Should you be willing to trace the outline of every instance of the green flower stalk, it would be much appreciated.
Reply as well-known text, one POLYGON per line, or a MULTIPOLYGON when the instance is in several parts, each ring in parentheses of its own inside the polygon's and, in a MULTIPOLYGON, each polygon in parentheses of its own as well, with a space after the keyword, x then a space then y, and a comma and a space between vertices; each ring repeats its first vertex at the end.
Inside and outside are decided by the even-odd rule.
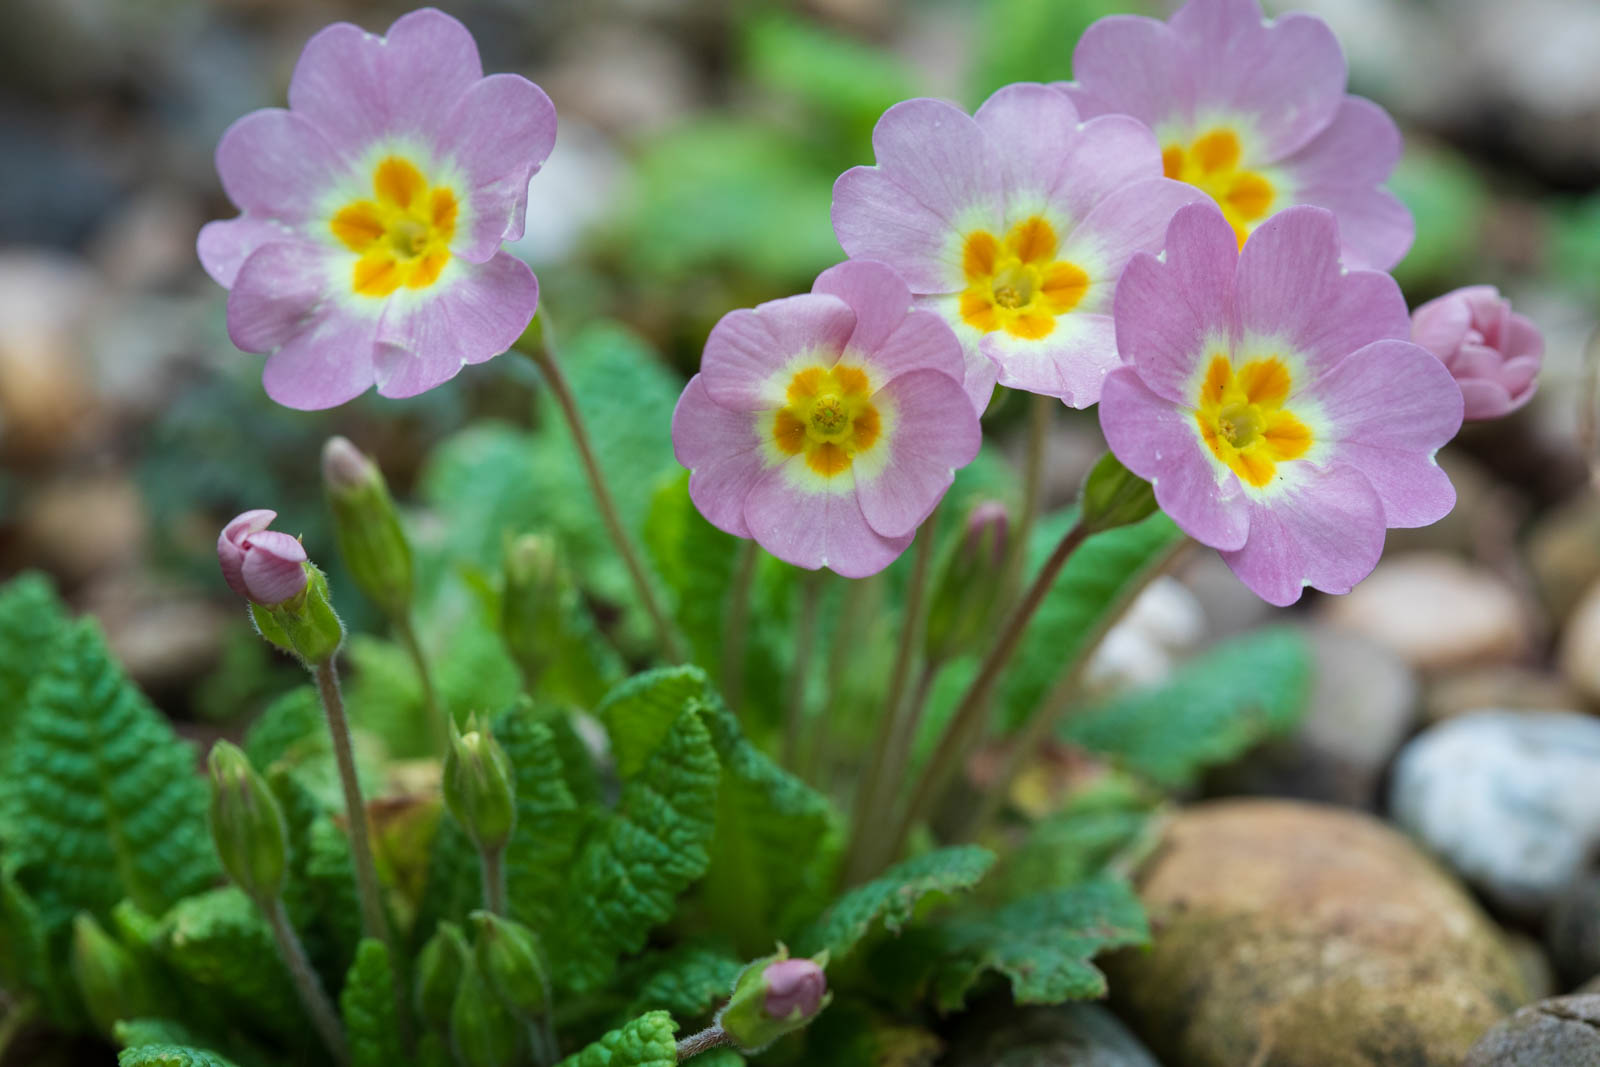
POLYGON ((440 1033, 449 1033, 452 1009, 471 951, 460 928, 452 922, 442 921, 418 955, 415 972, 414 1003, 417 1013, 428 1027, 440 1033))
POLYGON ((73 921, 70 967, 92 1022, 102 1034, 109 1036, 118 1020, 152 1017, 160 1014, 157 999, 133 955, 105 931, 89 912, 80 912, 73 921))

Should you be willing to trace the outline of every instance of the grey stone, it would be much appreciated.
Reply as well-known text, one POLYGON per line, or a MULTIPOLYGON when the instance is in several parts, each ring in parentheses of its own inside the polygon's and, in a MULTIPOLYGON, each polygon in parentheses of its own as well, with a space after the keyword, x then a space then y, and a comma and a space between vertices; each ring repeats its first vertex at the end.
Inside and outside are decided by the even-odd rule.
POLYGON ((1545 944, 1558 974, 1567 985, 1573 987, 1600 976, 1600 873, 1592 870, 1570 885, 1550 910, 1545 927, 1545 944))
POLYGON ((1493 1027, 1472 1047, 1461 1067, 1600 1067, 1600 994, 1551 998, 1526 1006, 1493 1027))
POLYGON ((1443 858, 1467 880, 1508 911, 1527 917, 1541 915, 1580 873, 1600 837, 1600 720, 1580 713, 1486 710, 1456 717, 1427 730, 1407 745, 1396 762, 1390 804, 1395 820, 1443 858))

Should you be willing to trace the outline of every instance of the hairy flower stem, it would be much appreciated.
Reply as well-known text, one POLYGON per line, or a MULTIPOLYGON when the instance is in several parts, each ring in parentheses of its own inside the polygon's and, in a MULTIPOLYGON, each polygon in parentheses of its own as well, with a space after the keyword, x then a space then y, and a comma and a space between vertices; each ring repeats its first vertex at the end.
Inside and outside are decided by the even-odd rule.
POLYGON ((322 1039, 336 1060, 341 1064, 348 1063, 348 1052, 342 1026, 337 1013, 312 965, 287 915, 280 896, 256 901, 271 930, 281 957, 289 971, 299 998, 322 1039))
POLYGON ((801 577, 801 603, 796 621, 795 648, 785 705, 785 730, 783 744, 783 765, 793 771, 797 768, 801 753, 801 743, 805 724, 806 682, 810 671, 812 654, 815 643, 821 587, 820 575, 806 574, 801 577))
POLYGON ((740 711, 743 695, 744 662, 754 580, 758 561, 755 541, 743 541, 723 616, 724 624, 721 637, 721 690, 727 706, 736 714, 740 711))
POLYGON ((549 332, 547 326, 544 345, 524 353, 539 367, 560 407, 585 470, 593 496, 614 546, 622 558, 637 593, 654 625, 664 654, 673 663, 684 663, 687 658, 677 633, 660 605, 635 548, 622 523, 606 481, 593 450, 588 432, 567 379, 555 359, 548 340, 549 332))
POLYGON ((892 807, 896 782, 890 778, 895 740, 902 729, 901 707, 912 661, 925 623, 924 608, 935 538, 937 509, 922 526, 923 535, 917 539, 897 649, 887 691, 863 776, 860 780, 854 805, 849 850, 843 869, 845 885, 852 885, 865 878, 875 860, 873 827, 883 825, 885 810, 892 807))
POLYGON ((485 910, 502 917, 507 916, 505 876, 503 861, 504 850, 503 846, 492 850, 486 849, 479 851, 483 897, 485 910))
POLYGON ((334 657, 329 658, 315 667, 313 672, 329 727, 344 797, 364 934, 382 941, 388 946, 394 959, 400 958, 390 937, 381 897, 381 891, 369 837, 365 806, 356 772, 351 737, 345 712, 334 657))
POLYGON ((702 1052, 733 1044, 732 1039, 720 1026, 714 1025, 687 1037, 677 1043, 676 1048, 677 1061, 681 1062, 702 1052))
POLYGON ((949 720, 935 750, 919 776, 889 842, 884 861, 892 860, 903 848, 909 832, 919 819, 927 816, 970 746, 980 741, 993 685, 1020 645, 1021 636, 1073 552, 1085 541, 1091 532, 1079 521, 1066 532, 1010 617, 999 639, 989 652, 949 720))
POLYGON ((408 655, 414 664, 422 687, 424 704, 435 753, 443 753, 449 742, 448 727, 444 712, 438 700, 431 670, 417 635, 408 609, 394 620, 394 626, 408 655))
POLYGON ((1008 604, 1020 590, 1022 573, 1026 565, 1031 534, 1040 509, 1041 489, 1051 418, 1059 401, 1047 395, 1033 394, 1030 398, 1028 433, 1024 463, 1024 480, 1020 510, 1011 540, 1001 587, 1002 602, 1008 604))

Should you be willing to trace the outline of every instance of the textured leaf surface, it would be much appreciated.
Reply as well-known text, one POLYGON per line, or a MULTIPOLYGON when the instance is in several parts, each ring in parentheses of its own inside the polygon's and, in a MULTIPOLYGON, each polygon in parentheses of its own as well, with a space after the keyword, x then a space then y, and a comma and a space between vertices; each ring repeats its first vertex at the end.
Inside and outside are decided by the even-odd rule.
MULTIPOLYGON (((1000 691, 1001 720, 1010 727, 1021 723, 1038 705, 1067 667, 1088 652, 1101 633, 1119 617, 1124 606, 1183 540, 1183 535, 1164 514, 1158 513, 1140 523, 1107 531, 1090 538, 1071 556, 1025 632, 1014 660, 1007 670, 1000 691)), ((1030 573, 1041 567, 1072 519, 1065 514, 1042 523, 1030 547, 1030 573)))
POLYGON ((984 971, 994 969, 1010 980, 1016 1002, 1046 1004, 1105 995, 1106 977, 1089 962, 1101 950, 1147 942, 1149 934, 1144 913, 1133 891, 1122 880, 1098 879, 1075 887, 1026 896, 988 915, 947 919, 939 924, 945 955, 936 980, 936 998, 942 1011, 956 1011, 984 971))
POLYGON ((1154 688, 1133 692, 1068 718, 1060 736, 1093 751, 1116 758, 1119 764, 1169 789, 1191 785, 1205 768, 1228 762, 1261 741, 1293 726, 1306 706, 1312 670, 1310 652, 1303 637, 1291 628, 1261 630, 1221 645, 1180 667, 1167 682, 1154 688))
POLYGON ((670 1015, 663 1011, 648 1013, 607 1034, 581 1051, 561 1061, 558 1067, 671 1067, 678 1062, 674 1037, 675 1025, 670 1015))
POLYGON ((825 948, 835 960, 845 958, 878 923, 894 933, 911 920, 919 902, 931 894, 948 894, 973 888, 995 863, 995 854, 978 846, 959 846, 934 851, 899 864, 880 877, 845 894, 799 940, 801 955, 812 955, 825 948))
MULTIPOLYGON (((35 902, 18 883, 4 863, 0 861, 0 987, 14 992, 31 991, 40 997, 50 1018, 58 1025, 69 1028, 81 1018, 82 1009, 64 958, 52 953, 49 932, 35 902)), ((63 928, 57 940, 65 953, 65 932, 63 928)))
POLYGON ((709 859, 707 852, 714 828, 719 769, 711 738, 698 713, 692 707, 682 713, 655 752, 633 778, 625 780, 617 810, 606 817, 588 837, 571 873, 564 915, 571 918, 551 933, 559 948, 552 951, 557 983, 579 992, 598 988, 611 974, 618 956, 641 948, 650 929, 671 917, 678 895, 705 872, 709 859))
MULTIPOLYGON (((23 712, 29 688, 51 656, 51 651, 67 625, 66 613, 49 579, 41 574, 29 571, 0 586, 0 754, 9 751, 12 733, 23 712)), ((0 824, 0 841, 6 837, 4 827, 0 824)))
POLYGON ((145 1045, 124 1049, 118 1056, 118 1067, 234 1067, 233 1062, 218 1054, 196 1048, 163 1044, 159 1045, 145 1045))
POLYGON ((228 887, 185 898, 164 917, 165 959, 183 976, 206 990, 210 998, 220 998, 240 1017, 256 1020, 264 1029, 281 1035, 302 1031, 306 1025, 288 973, 280 960, 272 934, 253 903, 238 889, 228 887))
POLYGON ((745 965, 742 961, 725 952, 705 946, 688 945, 640 962, 637 970, 648 975, 636 985, 637 992, 626 1014, 636 1016, 652 1010, 668 1011, 684 1024, 702 1018, 730 994, 733 983, 745 965))
POLYGON ((597 708, 595 714, 605 726, 611 740, 612 754, 618 774, 625 779, 636 775, 656 752, 691 703, 706 700, 709 682, 704 671, 692 665, 652 670, 634 676, 612 690, 597 708))
POLYGON ((304 868, 304 875, 316 904, 315 931, 326 947, 325 956, 334 967, 343 967, 353 957, 361 935, 360 911, 354 880, 354 865, 348 837, 329 815, 321 814, 311 823, 307 840, 308 853, 304 868))
POLYGON ((1000 869, 984 885, 986 899, 1009 900, 1039 892, 1069 887, 1101 874, 1114 865, 1126 870, 1158 841, 1158 830, 1154 815, 1161 795, 1129 775, 1110 774, 1070 796, 1058 811, 1034 824, 1024 841, 1004 857, 1000 869))
POLYGON ((9 754, 8 772, 0 783, 9 835, 7 860, 38 903, 48 928, 54 929, 81 908, 103 917, 125 895, 149 912, 160 913, 178 899, 209 884, 219 873, 205 824, 206 790, 195 769, 195 756, 111 660, 97 625, 85 620, 68 626, 56 644, 48 666, 35 682, 9 754))
POLYGON ((127 1049, 153 1045, 197 1046, 201 1044, 201 1038, 186 1024, 177 1020, 162 1018, 143 1018, 117 1021, 113 1028, 113 1037, 122 1048, 127 1049))
POLYGON ((569 787, 556 737, 550 725, 537 719, 531 708, 518 705, 495 720, 494 733, 512 764, 516 783, 516 825, 504 857, 507 897, 512 917, 542 934, 559 926, 565 886, 590 813, 581 810, 569 787))
POLYGON ((823 908, 833 887, 842 837, 828 799, 776 763, 744 737, 734 716, 718 701, 715 706, 700 705, 722 767, 711 859, 702 890, 708 914, 733 935, 741 952, 753 956, 771 951, 773 938, 787 936, 823 908))
POLYGON ((390 1067, 403 1061, 396 1016, 395 978, 387 948, 381 941, 369 938, 361 940, 355 960, 340 995, 340 1006, 348 1043, 351 1067, 390 1067))

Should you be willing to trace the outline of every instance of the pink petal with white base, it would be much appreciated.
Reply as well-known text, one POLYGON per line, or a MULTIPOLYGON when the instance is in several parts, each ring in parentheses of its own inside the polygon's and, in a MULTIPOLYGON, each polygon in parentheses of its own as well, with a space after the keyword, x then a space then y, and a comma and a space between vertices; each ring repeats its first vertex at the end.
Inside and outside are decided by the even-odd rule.
POLYGON ((744 517, 744 500, 769 465, 757 427, 758 417, 748 412, 733 412, 714 403, 705 389, 702 375, 693 377, 675 407, 672 425, 675 458, 690 471, 689 493, 696 506, 709 522, 733 536, 748 537, 752 535, 744 517))
POLYGON ((870 478, 858 476, 855 487, 862 513, 874 531, 889 538, 910 534, 925 520, 952 483, 955 470, 973 461, 981 443, 981 433, 965 392, 953 378, 934 370, 919 370, 903 374, 884 387, 874 399, 886 398, 898 414, 888 446, 890 459, 882 471, 870 478))
POLYGON ((809 355, 831 366, 849 341, 857 318, 845 301, 827 294, 803 294, 728 313, 713 328, 705 346, 701 370, 707 391, 715 402, 732 409, 749 411, 778 406, 782 401, 782 382, 774 384, 774 376, 801 355, 809 355))
POLYGON ((804 458, 796 456, 783 465, 768 470, 756 483, 744 501, 744 515, 752 535, 765 549, 786 562, 811 570, 828 567, 844 577, 857 578, 877 573, 898 557, 911 542, 914 534, 891 538, 877 534, 866 520, 856 494, 844 485, 838 491, 812 495, 794 488, 789 468, 803 466, 804 458))
POLYGON ((1220 552, 1223 559, 1241 580, 1268 603, 1284 607, 1298 600, 1307 585, 1333 594, 1345 593, 1372 571, 1381 555, 1385 537, 1384 508, 1374 488, 1355 467, 1343 466, 1320 470, 1312 469, 1297 485, 1274 496, 1270 504, 1258 502, 1251 505, 1249 538, 1241 550, 1220 552))

